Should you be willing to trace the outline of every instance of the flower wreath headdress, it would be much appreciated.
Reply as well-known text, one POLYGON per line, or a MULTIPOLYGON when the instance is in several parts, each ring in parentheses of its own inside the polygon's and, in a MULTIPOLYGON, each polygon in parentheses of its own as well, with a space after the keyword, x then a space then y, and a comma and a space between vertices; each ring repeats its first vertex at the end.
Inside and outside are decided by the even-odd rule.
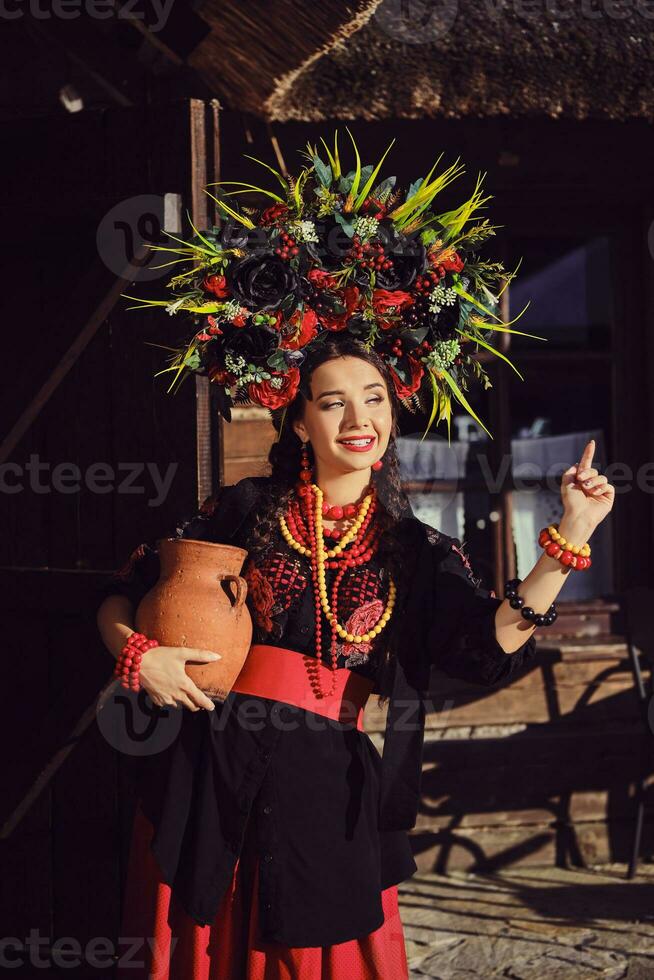
POLYGON ((219 188, 218 196, 205 189, 227 220, 222 226, 200 231, 188 219, 194 233, 189 242, 165 232, 179 247, 149 246, 179 256, 167 264, 189 264, 168 281, 169 299, 140 301, 137 308, 159 306, 188 320, 190 340, 173 353, 170 366, 158 373, 176 372, 169 391, 191 373, 201 373, 217 384, 219 413, 229 422, 233 404, 257 404, 267 407, 279 432, 286 408, 299 391, 301 363, 333 332, 348 331, 387 362, 400 403, 413 412, 431 412, 423 438, 435 422, 447 421, 449 443, 453 399, 493 438, 471 407, 465 394, 473 383, 492 384, 473 352, 482 348, 502 358, 524 380, 513 364, 485 338, 492 330, 520 334, 498 315, 499 297, 514 276, 499 262, 479 259, 477 249, 497 228, 478 215, 490 197, 482 197, 480 174, 472 196, 452 210, 437 213, 433 206, 438 195, 465 170, 459 161, 436 175, 442 154, 425 177, 415 180, 404 193, 392 175, 381 179, 380 170, 394 139, 376 165, 362 165, 358 147, 348 128, 354 152, 355 168, 343 173, 336 132, 332 150, 322 138, 325 157, 310 143, 303 155, 308 162, 297 176, 287 176, 254 157, 280 184, 275 191, 240 181, 221 181, 206 186, 219 188), (266 207, 240 206, 225 199, 243 195, 266 198, 266 207))

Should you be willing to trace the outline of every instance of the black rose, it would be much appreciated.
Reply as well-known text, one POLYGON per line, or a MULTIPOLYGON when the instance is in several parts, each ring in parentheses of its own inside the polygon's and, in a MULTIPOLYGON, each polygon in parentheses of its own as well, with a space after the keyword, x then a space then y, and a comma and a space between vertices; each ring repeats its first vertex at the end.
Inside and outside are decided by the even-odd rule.
POLYGON ((225 344, 225 349, 235 355, 243 357, 246 362, 264 366, 268 358, 276 349, 279 336, 276 331, 257 326, 253 326, 246 329, 236 329, 225 344))
POLYGON ((417 277, 427 269, 427 255, 425 246, 417 239, 402 235, 392 235, 385 243, 385 253, 393 264, 387 269, 382 269, 377 272, 375 283, 377 288, 386 289, 390 291, 408 289, 417 277))
POLYGON ((249 256, 232 264, 229 268, 227 274, 228 285, 234 297, 249 309, 267 311, 276 310, 288 294, 296 294, 298 286, 297 278, 293 270, 283 261, 272 253, 263 253, 249 256))

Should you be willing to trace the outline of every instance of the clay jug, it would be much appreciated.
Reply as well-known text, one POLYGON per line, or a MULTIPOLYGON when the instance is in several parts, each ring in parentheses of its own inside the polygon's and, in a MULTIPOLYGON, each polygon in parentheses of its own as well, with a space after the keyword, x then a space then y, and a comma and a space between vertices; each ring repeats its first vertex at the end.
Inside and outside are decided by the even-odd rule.
POLYGON ((183 538, 167 538, 156 541, 160 562, 160 576, 156 584, 143 598, 136 611, 135 629, 157 640, 160 645, 207 649, 221 654, 221 660, 209 663, 187 662, 185 670, 193 682, 208 696, 224 702, 249 653, 252 636, 252 621, 246 604, 247 582, 240 574, 248 553, 245 549, 229 545, 183 538))

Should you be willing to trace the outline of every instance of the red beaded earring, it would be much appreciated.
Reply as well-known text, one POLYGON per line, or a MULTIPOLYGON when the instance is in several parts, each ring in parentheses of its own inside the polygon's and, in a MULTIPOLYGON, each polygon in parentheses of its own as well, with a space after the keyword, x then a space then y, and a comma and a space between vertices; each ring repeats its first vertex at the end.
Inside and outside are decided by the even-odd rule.
POLYGON ((299 485, 300 488, 306 487, 312 480, 312 468, 310 463, 308 454, 307 443, 303 443, 301 451, 301 467, 299 477, 300 482, 299 485))
POLYGON ((372 464, 371 469, 375 471, 378 471, 382 469, 383 465, 383 463, 381 459, 372 464))

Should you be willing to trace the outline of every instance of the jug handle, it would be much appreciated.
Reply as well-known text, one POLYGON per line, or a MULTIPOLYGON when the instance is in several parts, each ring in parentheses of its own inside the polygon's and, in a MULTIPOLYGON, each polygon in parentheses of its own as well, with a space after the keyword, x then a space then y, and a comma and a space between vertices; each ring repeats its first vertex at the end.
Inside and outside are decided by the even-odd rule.
POLYGON ((233 608, 237 608, 244 603, 247 593, 247 582, 243 577, 233 574, 224 574, 219 576, 220 582, 234 582, 237 588, 237 592, 235 602, 233 608))

